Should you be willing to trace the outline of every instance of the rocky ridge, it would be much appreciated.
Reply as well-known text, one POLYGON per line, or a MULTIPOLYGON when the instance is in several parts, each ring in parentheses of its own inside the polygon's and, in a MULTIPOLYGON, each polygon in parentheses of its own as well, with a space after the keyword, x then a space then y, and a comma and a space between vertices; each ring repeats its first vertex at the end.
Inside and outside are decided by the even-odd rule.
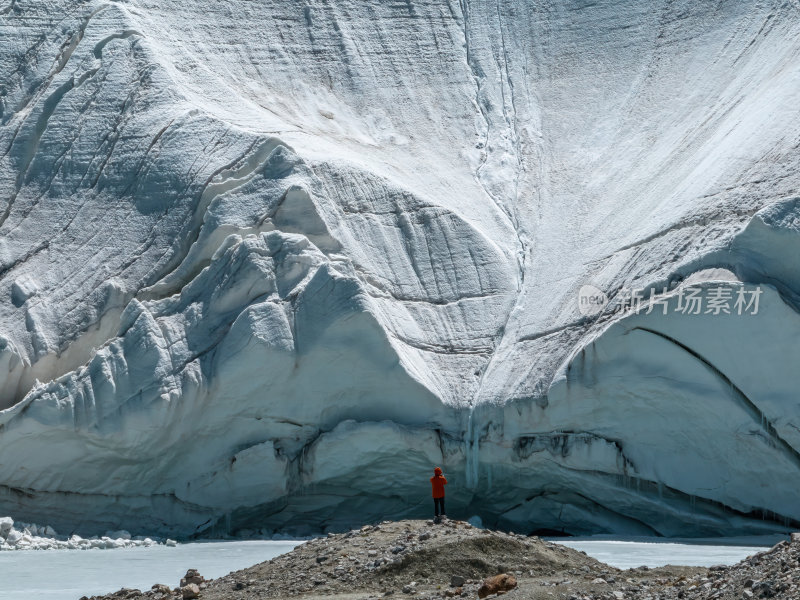
POLYGON ((384 597, 427 599, 497 597, 541 599, 565 598, 600 600, 637 599, 662 592, 672 585, 689 588, 695 580, 700 588, 710 576, 706 569, 675 567, 622 571, 604 564, 578 551, 539 538, 478 528, 464 522, 445 519, 439 523, 432 521, 388 521, 343 533, 314 539, 281 556, 208 582, 192 570, 173 590, 161 583, 146 591, 124 589, 109 595, 81 599, 88 600, 199 598, 203 600, 245 600, 298 597, 312 599, 328 597, 350 600, 384 597))
POLYGON ((148 591, 126 589, 104 596, 85 597, 80 600, 155 599, 247 600, 300 597, 310 600, 329 597, 341 600, 365 600, 389 597, 437 600, 444 598, 503 598, 523 600, 731 600, 772 598, 788 600, 800 599, 800 533, 730 567, 719 565, 708 569, 673 566, 619 570, 591 558, 580 552, 543 539, 477 528, 465 522, 444 519, 440 524, 429 521, 386 522, 311 540, 288 553, 209 582, 192 569, 175 589, 159 583, 148 591))

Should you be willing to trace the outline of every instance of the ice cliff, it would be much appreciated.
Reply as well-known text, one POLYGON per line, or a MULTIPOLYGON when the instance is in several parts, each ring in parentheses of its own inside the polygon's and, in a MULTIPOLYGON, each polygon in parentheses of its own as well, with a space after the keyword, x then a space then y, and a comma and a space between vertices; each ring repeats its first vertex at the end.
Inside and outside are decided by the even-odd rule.
POLYGON ((448 511, 512 529, 700 535, 769 532, 800 521, 800 344, 800 5, 797 1, 365 0, 245 1, 107 0, 2 0, 0 25, 0 513, 55 526, 59 531, 123 529, 183 536, 263 527, 303 533, 377 519, 429 513, 429 470, 440 464, 449 478, 448 511), (610 301, 587 313, 577 298, 588 284, 610 301), (707 302, 697 314, 685 307, 699 294, 707 302))

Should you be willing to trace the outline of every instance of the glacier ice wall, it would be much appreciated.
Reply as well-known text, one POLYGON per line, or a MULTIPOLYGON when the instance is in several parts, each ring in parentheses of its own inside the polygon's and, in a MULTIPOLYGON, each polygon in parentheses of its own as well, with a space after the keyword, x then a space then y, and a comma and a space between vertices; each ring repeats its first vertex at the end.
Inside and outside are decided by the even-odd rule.
POLYGON ((362 520, 428 514, 427 475, 433 463, 443 466, 450 480, 450 511, 504 527, 687 535, 773 531, 800 520, 791 492, 800 484, 798 385, 800 281, 800 201, 797 197, 800 96, 800 7, 794 2, 611 2, 498 0, 245 2, 5 0, 0 17, 0 511, 64 529, 156 531, 182 536, 257 527, 296 531, 341 528, 362 520), (761 293, 758 314, 681 314, 676 310, 685 293, 712 289, 761 293), (596 316, 581 315, 576 298, 585 283, 603 290, 612 301, 596 316), (659 310, 617 311, 624 289, 660 290, 649 300, 659 310))

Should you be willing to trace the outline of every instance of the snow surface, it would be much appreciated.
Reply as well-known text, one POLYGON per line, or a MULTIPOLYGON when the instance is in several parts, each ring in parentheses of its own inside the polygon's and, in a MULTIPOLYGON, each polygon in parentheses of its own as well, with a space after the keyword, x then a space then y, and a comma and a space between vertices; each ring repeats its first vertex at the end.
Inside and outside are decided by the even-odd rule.
POLYGON ((541 528, 651 535, 722 535, 781 531, 800 522, 799 416, 800 201, 797 197, 800 96, 800 8, 796 1, 728 2, 554 1, 321 2, 7 0, 0 17, 0 513, 88 535, 116 529, 179 536, 263 528, 301 533, 345 528, 364 521, 429 514, 427 474, 437 464, 446 469, 450 512, 527 532, 541 528), (763 290, 756 315, 615 312, 623 288, 656 289, 675 309, 682 293, 721 286, 730 292, 763 290), (579 312, 578 291, 591 283, 612 301, 593 317, 579 312))

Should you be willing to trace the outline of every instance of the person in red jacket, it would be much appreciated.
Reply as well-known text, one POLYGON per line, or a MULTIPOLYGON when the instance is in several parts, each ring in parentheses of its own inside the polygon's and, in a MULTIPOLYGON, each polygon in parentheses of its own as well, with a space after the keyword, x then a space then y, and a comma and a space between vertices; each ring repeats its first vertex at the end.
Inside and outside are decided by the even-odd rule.
POLYGON ((444 503, 445 495, 444 487, 447 483, 446 479, 443 475, 442 469, 437 466, 434 470, 434 476, 430 478, 432 489, 432 493, 434 501, 435 517, 445 516, 445 507, 444 503))

